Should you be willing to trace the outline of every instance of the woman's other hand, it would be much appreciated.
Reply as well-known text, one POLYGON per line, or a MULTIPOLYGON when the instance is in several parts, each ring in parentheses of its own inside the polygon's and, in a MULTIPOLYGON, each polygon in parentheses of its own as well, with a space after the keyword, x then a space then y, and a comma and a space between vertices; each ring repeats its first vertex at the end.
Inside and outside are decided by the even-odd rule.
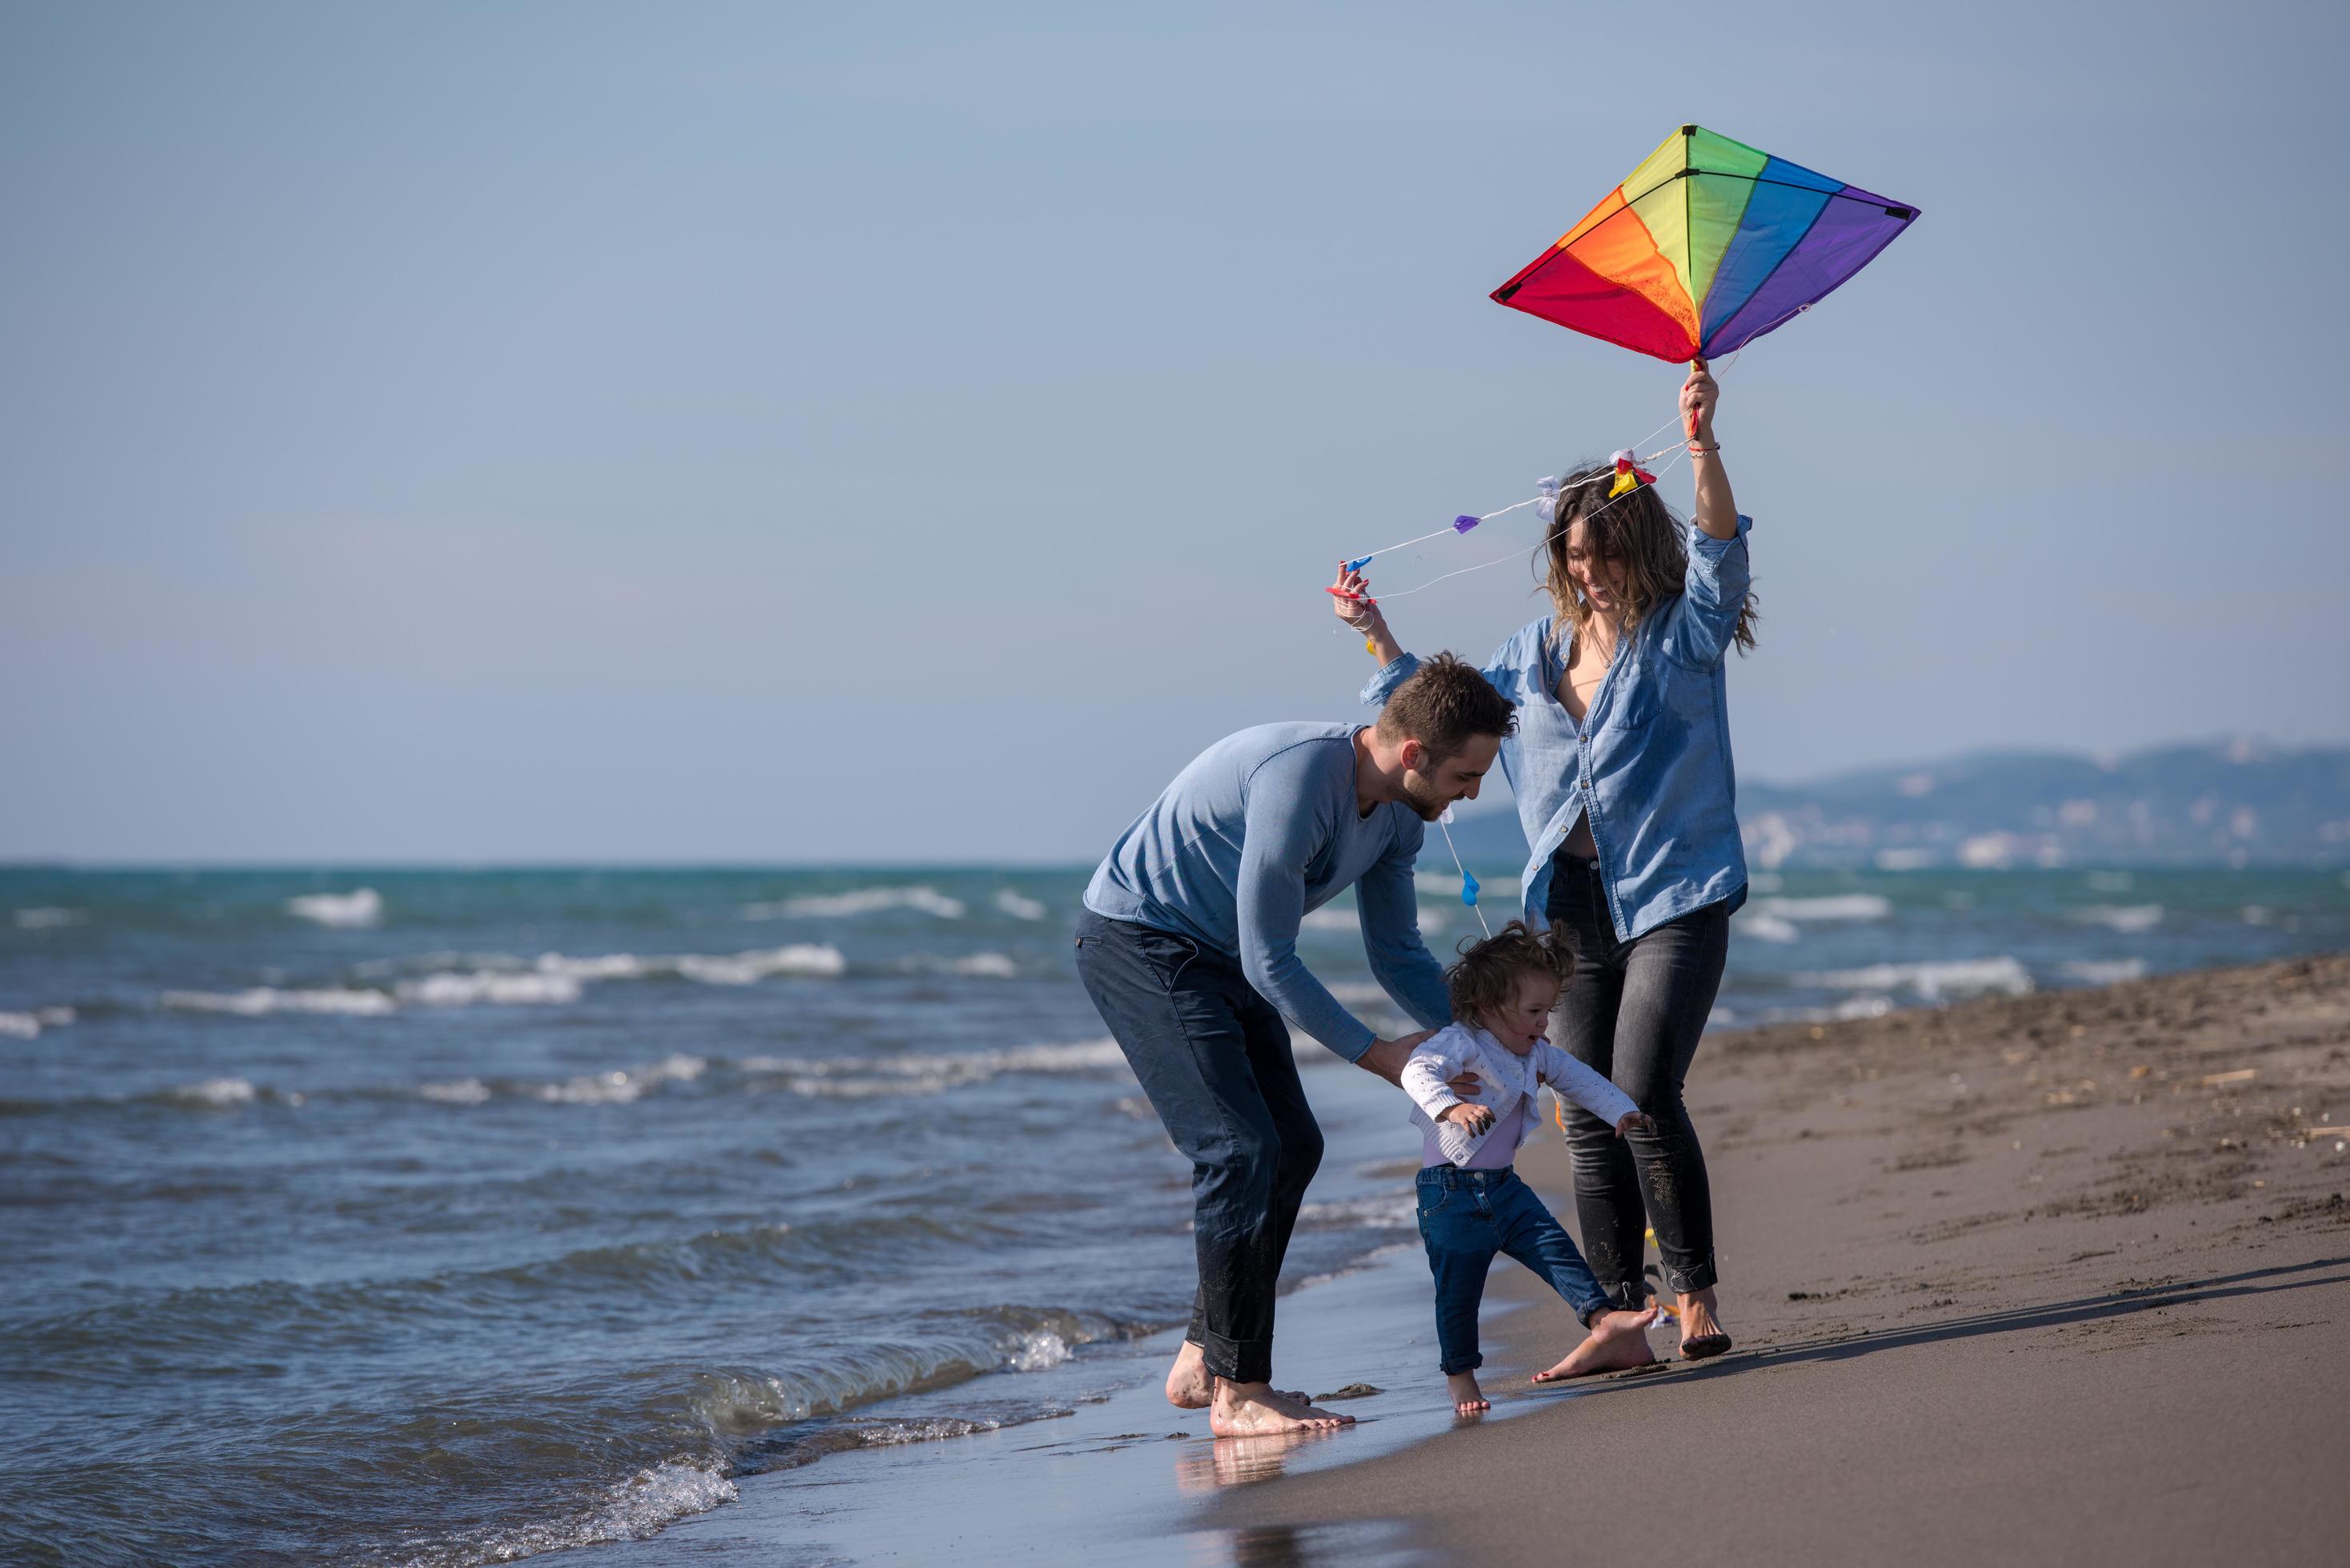
POLYGON ((1361 572, 1349 569, 1342 563, 1330 588, 1334 613, 1351 628, 1367 637, 1384 628, 1384 618, 1371 596, 1367 579, 1361 572))

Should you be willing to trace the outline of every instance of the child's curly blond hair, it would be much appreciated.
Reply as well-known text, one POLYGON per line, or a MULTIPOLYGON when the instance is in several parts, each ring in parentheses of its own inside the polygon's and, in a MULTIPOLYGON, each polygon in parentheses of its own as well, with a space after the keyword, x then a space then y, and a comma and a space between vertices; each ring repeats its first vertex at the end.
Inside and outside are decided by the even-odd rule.
POLYGON ((1574 958, 1570 950, 1553 934, 1536 934, 1521 920, 1511 920, 1499 933, 1462 943, 1460 960, 1446 971, 1445 978, 1455 1020, 1466 1022, 1510 1002, 1518 976, 1532 972, 1554 979, 1563 990, 1574 972, 1574 958))

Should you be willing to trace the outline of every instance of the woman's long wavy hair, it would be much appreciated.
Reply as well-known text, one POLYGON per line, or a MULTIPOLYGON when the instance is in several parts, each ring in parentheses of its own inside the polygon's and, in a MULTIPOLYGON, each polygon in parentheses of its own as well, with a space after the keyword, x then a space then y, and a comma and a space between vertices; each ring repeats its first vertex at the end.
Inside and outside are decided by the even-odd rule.
MULTIPOLYGON (((1580 467, 1562 482, 1557 518, 1534 556, 1534 567, 1555 603, 1555 634, 1564 643, 1566 631, 1581 632, 1591 613, 1575 588, 1568 568, 1568 536, 1575 523, 1585 524, 1586 548, 1624 566, 1625 581, 1619 631, 1628 635, 1655 607, 1683 591, 1688 563, 1681 527, 1652 485, 1645 484, 1610 503, 1607 493, 1616 479, 1612 462, 1580 467)), ((1750 590, 1741 607, 1734 634, 1734 642, 1743 653, 1755 647, 1756 599, 1750 590)))

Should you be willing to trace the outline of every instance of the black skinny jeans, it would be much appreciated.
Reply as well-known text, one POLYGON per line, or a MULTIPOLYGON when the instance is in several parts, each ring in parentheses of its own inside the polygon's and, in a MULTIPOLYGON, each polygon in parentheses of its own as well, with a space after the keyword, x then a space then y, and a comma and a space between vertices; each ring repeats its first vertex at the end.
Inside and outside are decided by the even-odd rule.
POLYGON ((1199 1283, 1189 1339, 1201 1346, 1210 1373, 1239 1383, 1269 1381, 1277 1281, 1303 1197, 1323 1155, 1324 1138, 1305 1097, 1286 1024, 1278 1012, 1250 985, 1236 961, 1175 934, 1086 911, 1078 923, 1076 960, 1079 976, 1178 1149, 1192 1165, 1199 1283))
POLYGON ((1576 1106, 1565 1109, 1584 1251, 1601 1284, 1627 1309, 1645 1306, 1644 1229, 1654 1228, 1669 1285, 1676 1292, 1699 1292, 1716 1283, 1710 1189, 1702 1152, 1685 1109, 1682 1087, 1719 988, 1727 950, 1728 903, 1709 905, 1626 942, 1617 940, 1597 867, 1562 852, 1555 858, 1546 916, 1576 957, 1575 972, 1554 1015, 1554 1041, 1625 1091, 1657 1124, 1657 1131, 1619 1138, 1611 1126, 1576 1106))

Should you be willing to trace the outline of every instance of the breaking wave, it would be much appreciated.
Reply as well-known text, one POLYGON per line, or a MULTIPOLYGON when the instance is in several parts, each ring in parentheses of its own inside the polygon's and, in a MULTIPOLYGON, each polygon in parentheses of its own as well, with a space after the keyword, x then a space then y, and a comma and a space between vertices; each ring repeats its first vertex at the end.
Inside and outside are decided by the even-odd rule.
POLYGON ((286 902, 288 914, 330 928, 353 929, 371 927, 380 923, 384 905, 380 894, 372 888, 362 888, 347 894, 320 894, 294 897, 286 902))
POLYGON ((740 911, 745 919, 847 918, 906 908, 943 919, 959 919, 967 913, 967 905, 924 884, 911 887, 864 888, 835 894, 800 896, 778 901, 745 904, 740 911))
POLYGON ((1755 901, 1755 913, 1792 921, 1873 921, 1890 918, 1895 910, 1890 900, 1881 895, 1860 893, 1804 898, 1771 897, 1755 901))
POLYGON ((2017 959, 2005 955, 1980 960, 1877 964, 1852 970, 1799 975, 1804 982, 1835 989, 1882 992, 1907 991, 1928 1002, 1995 994, 2019 996, 2032 992, 2034 984, 2027 968, 2017 959))

